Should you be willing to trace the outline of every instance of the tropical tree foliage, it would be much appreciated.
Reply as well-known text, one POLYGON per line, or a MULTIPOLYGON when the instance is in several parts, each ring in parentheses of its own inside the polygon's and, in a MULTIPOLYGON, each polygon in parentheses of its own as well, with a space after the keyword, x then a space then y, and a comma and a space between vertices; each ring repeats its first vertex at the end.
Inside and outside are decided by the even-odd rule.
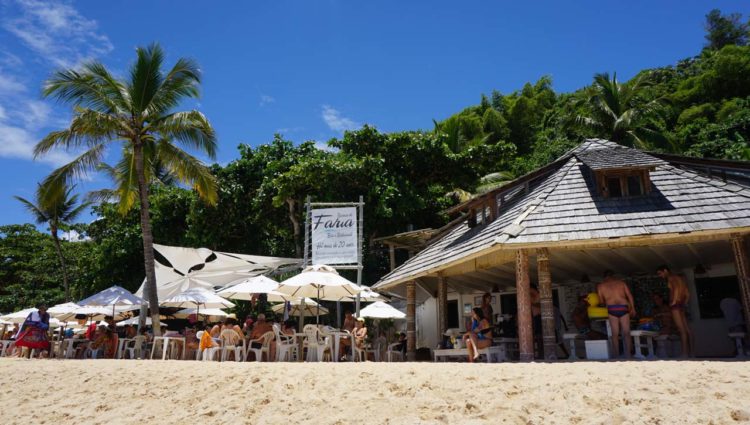
MULTIPOLYGON (((704 48, 696 45, 697 55, 667 66, 642 71, 629 80, 619 80, 612 74, 596 74, 591 85, 569 93, 557 93, 549 76, 533 81, 510 93, 495 91, 478 97, 478 103, 432 123, 427 131, 381 132, 369 125, 329 141, 323 150, 314 142, 296 143, 276 134, 270 142, 239 145, 239 156, 225 165, 202 168, 192 159, 180 168, 171 142, 212 153, 214 138, 204 118, 193 112, 170 114, 179 100, 167 101, 170 96, 152 96, 153 108, 122 108, 123 98, 137 106, 128 94, 137 87, 145 87, 138 63, 156 63, 150 49, 141 49, 133 72, 126 81, 109 80, 108 73, 95 66, 56 75, 53 95, 78 106, 70 127, 45 139, 49 146, 79 146, 87 150, 75 163, 52 174, 50 181, 65 181, 102 163, 97 146, 120 141, 122 155, 105 170, 116 181, 110 193, 120 202, 99 204, 93 208, 94 222, 76 228, 89 239, 82 242, 59 241, 69 267, 71 292, 79 298, 117 282, 134 291, 148 274, 142 235, 144 210, 156 242, 264 255, 296 256, 302 249, 303 204, 308 195, 315 201, 356 201, 361 194, 365 202, 365 284, 372 284, 388 270, 388 252, 371 241, 377 237, 424 227, 440 228, 450 219, 441 212, 462 200, 453 194, 459 189, 467 196, 487 190, 554 160, 587 137, 608 137, 620 143, 692 156, 750 160, 750 48, 743 37, 732 37, 704 48), (130 138, 131 125, 117 127, 124 118, 140 123, 140 139, 130 138), (143 167, 142 179, 138 179, 136 148, 140 142, 143 167), (171 176, 194 187, 170 184, 171 176)), ((40 299, 52 302, 63 299, 53 239, 29 225, 0 227, 0 309, 23 308, 40 299)), ((175 99, 197 94, 197 69, 184 65, 183 90, 177 82, 167 83, 169 72, 156 79, 175 99)), ((709 33, 722 30, 708 18, 709 33)))
POLYGON ((88 207, 89 203, 78 203, 78 194, 73 194, 74 186, 66 187, 67 186, 49 188, 40 184, 37 189, 35 201, 31 201, 19 196, 14 197, 22 203, 32 216, 37 224, 44 224, 48 225, 59 261, 63 279, 63 284, 66 301, 71 301, 71 296, 65 258, 62 252, 59 235, 59 230, 65 230, 88 207))
MULTIPOLYGON (((43 95, 73 105, 73 118, 68 128, 51 133, 35 146, 35 155, 40 157, 56 147, 84 149, 72 162, 57 169, 45 180, 45 186, 58 187, 102 166, 106 147, 118 142, 122 150, 122 159, 117 163, 115 177, 118 194, 123 203, 122 212, 135 203, 134 193, 138 194, 146 280, 146 293, 150 305, 158 306, 154 267, 153 237, 150 219, 149 184, 153 178, 154 162, 158 161, 180 180, 191 185, 201 197, 212 203, 216 201, 216 183, 214 177, 198 159, 179 147, 199 150, 213 159, 216 149, 216 141, 214 131, 205 116, 197 110, 174 112, 184 99, 199 97, 200 71, 195 61, 180 58, 169 71, 164 72, 164 53, 159 45, 153 44, 145 48, 136 49, 137 58, 130 68, 128 78, 120 80, 113 76, 102 63, 92 62, 84 64, 81 69, 58 70, 44 85, 43 95)), ((152 319, 158 331, 158 309, 151 308, 152 319)))

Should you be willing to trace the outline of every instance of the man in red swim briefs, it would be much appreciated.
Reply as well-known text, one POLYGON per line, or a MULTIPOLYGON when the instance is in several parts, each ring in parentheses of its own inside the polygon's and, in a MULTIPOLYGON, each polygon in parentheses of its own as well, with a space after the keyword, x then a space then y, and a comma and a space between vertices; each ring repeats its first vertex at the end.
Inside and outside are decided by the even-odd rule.
POLYGON ((609 316, 608 317, 612 334, 611 342, 613 357, 618 358, 620 354, 619 351, 619 336, 622 332, 624 349, 626 358, 630 358, 632 342, 630 338, 630 318, 635 315, 634 303, 632 295, 626 283, 622 279, 615 278, 611 269, 604 272, 604 279, 597 287, 597 292, 601 303, 607 307, 609 316))
POLYGON ((677 274, 672 273, 667 265, 662 265, 657 268, 656 272, 659 277, 666 280, 669 290, 670 295, 669 304, 673 320, 680 334, 681 342, 681 357, 686 358, 693 355, 693 337, 686 316, 686 310, 690 295, 688 287, 683 277, 677 274))

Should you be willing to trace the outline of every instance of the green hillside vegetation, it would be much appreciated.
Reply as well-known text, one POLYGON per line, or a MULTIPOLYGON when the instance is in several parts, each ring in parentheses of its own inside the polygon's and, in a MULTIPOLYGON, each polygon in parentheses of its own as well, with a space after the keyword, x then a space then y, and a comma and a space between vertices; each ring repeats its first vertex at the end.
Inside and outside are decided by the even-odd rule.
MULTIPOLYGON (((314 142, 296 143, 276 134, 267 144, 238 146, 239 157, 225 165, 209 167, 217 189, 212 204, 164 173, 156 157, 144 174, 149 179, 151 223, 155 243, 275 256, 301 256, 304 200, 310 194, 315 201, 354 201, 363 194, 365 202, 365 284, 372 284, 387 271, 388 253, 371 241, 375 238, 412 229, 443 226, 450 219, 442 213, 446 208, 543 165, 580 143, 584 137, 600 137, 643 149, 699 157, 750 160, 750 51, 747 26, 738 15, 708 14, 706 44, 697 56, 660 68, 644 70, 628 81, 621 81, 615 72, 595 74, 590 85, 570 93, 557 93, 549 76, 530 83, 511 93, 492 92, 479 97, 479 103, 416 131, 384 133, 369 125, 328 142, 329 149, 319 149, 314 142)), ((60 231, 72 228, 90 239, 84 242, 61 241, 60 255, 51 236, 30 225, 0 225, 0 312, 31 306, 40 299, 53 304, 66 298, 59 258, 65 258, 71 294, 74 300, 117 283, 134 291, 145 276, 141 224, 134 181, 112 167, 102 166, 114 178, 114 190, 99 192, 93 211, 96 219, 89 224, 59 224, 60 231)))

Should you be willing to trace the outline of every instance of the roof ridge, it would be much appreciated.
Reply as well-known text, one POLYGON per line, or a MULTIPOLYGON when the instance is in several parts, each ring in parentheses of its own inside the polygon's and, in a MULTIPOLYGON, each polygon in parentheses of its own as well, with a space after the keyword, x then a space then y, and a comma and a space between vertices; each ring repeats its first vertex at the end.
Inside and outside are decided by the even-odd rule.
MULTIPOLYGON (((518 226, 538 207, 542 206, 547 199, 549 195, 553 193, 570 172, 570 171, 575 165, 575 163, 570 163, 569 165, 570 159, 568 163, 564 164, 562 168, 567 166, 567 169, 563 173, 551 187, 546 188, 543 192, 543 196, 538 196, 529 202, 533 202, 535 200, 540 199, 540 202, 531 205, 529 205, 533 207, 526 215, 526 210, 518 217, 524 216, 518 222, 518 226)), ((576 157, 576 163, 578 160, 576 157)))
MULTIPOLYGON (((522 224, 528 217, 532 213, 539 207, 543 206, 549 195, 553 193, 574 167, 579 159, 572 157, 557 170, 562 173, 552 185, 542 190, 537 196, 530 200, 524 205, 523 209, 511 223, 500 229, 500 233, 495 239, 496 243, 505 242, 498 240, 504 236, 508 236, 517 237, 526 229, 522 224), (564 166, 568 168, 563 170, 564 166)), ((550 178, 551 176, 546 177, 550 178)))
POLYGON ((746 192, 750 192, 746 186, 733 182, 725 182, 717 177, 715 176, 703 175, 697 171, 689 168, 679 168, 667 162, 667 163, 661 166, 671 168, 670 172, 679 174, 686 178, 698 183, 703 183, 708 184, 724 191, 750 199, 750 193, 744 193, 746 192), (737 191, 728 189, 727 186, 733 186, 738 188, 737 191))

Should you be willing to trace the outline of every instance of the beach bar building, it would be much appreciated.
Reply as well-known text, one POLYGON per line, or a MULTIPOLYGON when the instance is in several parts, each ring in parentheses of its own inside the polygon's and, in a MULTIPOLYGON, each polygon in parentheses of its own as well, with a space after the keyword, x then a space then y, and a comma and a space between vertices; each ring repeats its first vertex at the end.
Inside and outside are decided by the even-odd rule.
POLYGON ((612 270, 630 285, 639 312, 649 308, 649 292, 666 290, 666 284, 654 274, 661 263, 686 277, 691 296, 687 312, 694 335, 697 356, 728 356, 734 349, 719 307, 720 300, 731 296, 741 301, 746 322, 750 319, 750 262, 748 258, 748 236, 750 232, 750 164, 746 162, 700 159, 644 152, 599 139, 586 139, 581 145, 544 167, 460 205, 450 212, 461 215, 443 229, 431 232, 432 238, 421 250, 382 278, 373 288, 405 297, 407 306, 407 344, 410 358, 414 358, 417 346, 434 348, 447 328, 465 329, 465 319, 484 293, 491 292, 495 314, 513 313, 517 318, 519 355, 522 362, 534 359, 530 285, 537 284, 541 301, 542 337, 540 350, 548 360, 556 358, 555 305, 568 319, 579 294, 593 291, 605 270, 612 270))

